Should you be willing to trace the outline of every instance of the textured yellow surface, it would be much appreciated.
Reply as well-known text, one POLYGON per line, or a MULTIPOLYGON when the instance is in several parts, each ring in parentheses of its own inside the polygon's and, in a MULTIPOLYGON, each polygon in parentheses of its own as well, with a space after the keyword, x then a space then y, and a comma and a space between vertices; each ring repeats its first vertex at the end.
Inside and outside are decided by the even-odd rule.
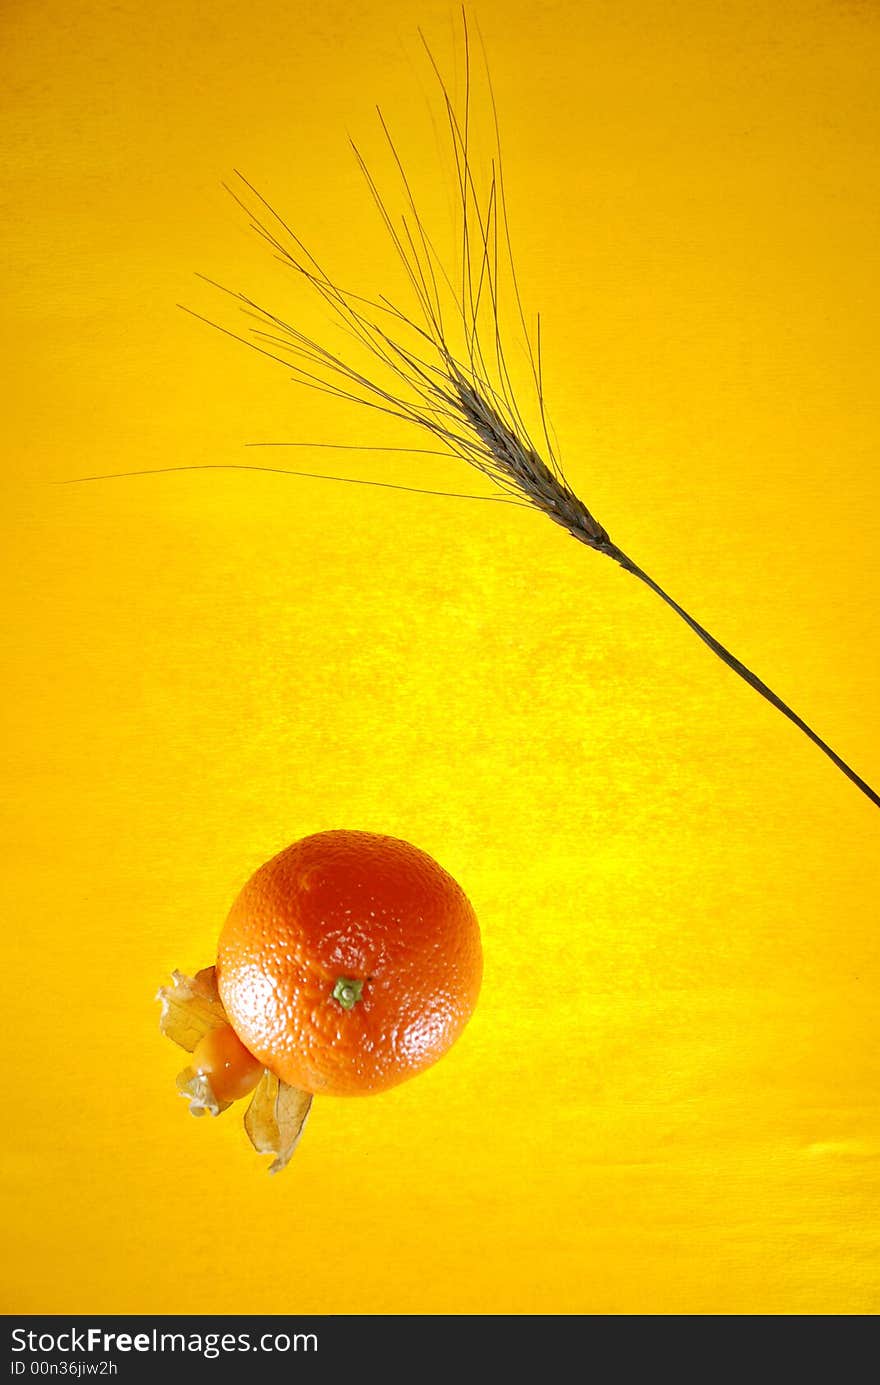
MULTIPOLYGON (((269 192, 345 284, 378 292, 400 283, 346 143, 348 131, 379 156, 372 102, 381 100, 443 228, 451 188, 429 184, 440 146, 417 24, 452 65, 455 13, 437 0, 100 4, 32 0, 3 7, 4 333, 6 751, 3 1014, 8 1053, 2 1306, 7 1312, 864 1313, 878 1309, 878 813, 799 733, 720 665, 651 593, 539 517, 495 506, 274 477, 210 471, 59 488, 48 481, 121 469, 266 460, 458 490, 481 484, 459 463, 393 454, 244 452, 242 443, 288 439, 405 444, 403 431, 297 388, 276 368, 174 310, 218 311, 193 269, 255 292, 316 331, 326 322, 299 285, 263 252, 217 184, 237 165, 269 192), (273 1180, 248 1145, 237 1113, 196 1123, 173 1091, 178 1054, 158 1033, 154 991, 170 970, 210 963, 224 913, 252 869, 296 836, 344 825, 412 839, 442 862, 467 890, 482 922, 487 969, 478 1013, 452 1053, 430 1072, 381 1097, 318 1102, 292 1167, 273 1180)), ((880 11, 868 1, 483 3, 478 8, 497 84, 517 255, 527 304, 542 311, 547 391, 572 482, 622 545, 785 697, 870 780, 879 781, 878 186, 880 11)))

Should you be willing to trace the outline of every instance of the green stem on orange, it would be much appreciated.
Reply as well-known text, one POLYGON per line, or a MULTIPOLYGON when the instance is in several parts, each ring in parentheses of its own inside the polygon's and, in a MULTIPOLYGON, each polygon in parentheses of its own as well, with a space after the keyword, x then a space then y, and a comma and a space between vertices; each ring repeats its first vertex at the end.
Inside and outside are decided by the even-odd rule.
POLYGON ((361 999, 364 981, 339 976, 335 982, 332 993, 332 998, 338 1001, 341 1007, 346 1010, 350 1010, 361 999))

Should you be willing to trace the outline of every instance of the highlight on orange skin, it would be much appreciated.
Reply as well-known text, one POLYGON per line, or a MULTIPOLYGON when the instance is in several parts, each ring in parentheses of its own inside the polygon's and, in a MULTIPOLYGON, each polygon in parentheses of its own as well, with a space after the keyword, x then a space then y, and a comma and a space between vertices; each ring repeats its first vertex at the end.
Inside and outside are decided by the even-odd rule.
POLYGON ((192 1066, 196 1073, 209 1079, 215 1098, 222 1103, 231 1102, 244 1097, 256 1086, 264 1070, 263 1065, 243 1045, 231 1026, 225 1025, 210 1030, 199 1042, 192 1054, 192 1066))

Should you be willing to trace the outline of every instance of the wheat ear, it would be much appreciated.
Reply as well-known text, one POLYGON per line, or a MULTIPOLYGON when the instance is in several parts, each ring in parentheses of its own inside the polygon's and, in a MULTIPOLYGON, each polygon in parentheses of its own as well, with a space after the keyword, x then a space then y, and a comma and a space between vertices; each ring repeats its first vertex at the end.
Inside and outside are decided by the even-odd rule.
POLYGON ((340 287, 264 197, 239 173, 237 187, 226 188, 283 265, 303 277, 356 344, 341 355, 242 293, 230 295, 256 324, 244 335, 219 328, 291 370, 296 381, 416 426, 430 435, 437 451, 462 458, 491 480, 508 501, 536 509, 588 547, 611 559, 654 591, 726 665, 802 731, 872 803, 880 807, 880 796, 799 715, 714 637, 616 544, 569 484, 557 456, 545 410, 539 317, 533 334, 528 330, 512 254, 496 104, 484 51, 484 75, 494 129, 494 152, 484 194, 478 192, 470 139, 471 71, 467 21, 464 15, 464 103, 459 115, 427 43, 421 38, 439 86, 453 155, 461 225, 456 269, 451 273, 440 259, 417 208, 413 190, 381 111, 378 118, 402 189, 403 214, 394 218, 357 146, 351 146, 402 267, 416 309, 406 312, 384 295, 372 300, 340 287), (533 441, 517 399, 500 327, 502 290, 523 334, 540 428, 541 446, 533 441))

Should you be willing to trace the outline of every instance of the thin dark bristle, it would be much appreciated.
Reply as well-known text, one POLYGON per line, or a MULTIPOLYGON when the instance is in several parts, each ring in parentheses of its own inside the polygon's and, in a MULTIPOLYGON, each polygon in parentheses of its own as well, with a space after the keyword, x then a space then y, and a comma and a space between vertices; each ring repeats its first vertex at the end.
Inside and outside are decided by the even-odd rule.
POLYGON ((63 479, 49 484, 70 485, 109 480, 199 471, 239 471, 296 477, 349 484, 370 486, 421 495, 519 505, 525 508, 525 503, 497 495, 482 495, 419 487, 365 478, 360 478, 308 471, 248 464, 220 463, 205 463, 141 469, 63 479))

